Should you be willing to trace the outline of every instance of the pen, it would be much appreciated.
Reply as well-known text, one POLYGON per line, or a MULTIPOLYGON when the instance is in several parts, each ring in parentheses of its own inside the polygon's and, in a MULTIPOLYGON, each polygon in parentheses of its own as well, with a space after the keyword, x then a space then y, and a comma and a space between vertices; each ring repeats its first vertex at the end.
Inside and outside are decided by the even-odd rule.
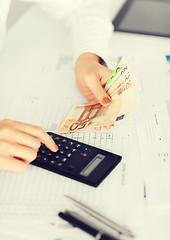
POLYGON ((85 221, 80 220, 80 219, 76 213, 65 211, 67 212, 60 212, 58 215, 63 219, 67 221, 74 226, 79 228, 88 233, 94 237, 98 240, 118 240, 119 238, 114 237, 116 236, 111 236, 106 233, 102 231, 101 231, 85 221))
POLYGON ((144 196, 145 200, 147 196, 146 193, 146 186, 144 182, 144 196))
POLYGON ((92 209, 86 206, 82 203, 69 196, 65 195, 65 196, 76 204, 84 211, 91 215, 91 216, 95 218, 106 225, 112 229, 113 229, 118 232, 118 233, 122 235, 122 234, 128 237, 129 237, 133 238, 134 236, 130 230, 126 229, 126 228, 119 225, 113 221, 112 221, 109 219, 98 213, 92 209))

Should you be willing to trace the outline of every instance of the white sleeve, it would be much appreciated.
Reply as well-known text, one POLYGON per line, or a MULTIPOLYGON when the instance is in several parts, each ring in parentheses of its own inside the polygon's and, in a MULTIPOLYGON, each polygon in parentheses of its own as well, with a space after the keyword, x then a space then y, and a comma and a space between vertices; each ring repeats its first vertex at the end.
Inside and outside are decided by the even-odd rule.
POLYGON ((43 3, 41 3, 42 8, 56 19, 62 21, 67 26, 70 31, 72 39, 73 51, 74 60, 76 60, 78 56, 85 52, 89 52, 94 53, 101 57, 107 63, 108 55, 108 45, 111 34, 113 30, 113 27, 109 13, 110 0, 47 0, 43 3))
POLYGON ((2 47, 5 37, 6 33, 6 22, 8 14, 11 1, 12 0, 0 0, 0 49, 1 51, 2 47))

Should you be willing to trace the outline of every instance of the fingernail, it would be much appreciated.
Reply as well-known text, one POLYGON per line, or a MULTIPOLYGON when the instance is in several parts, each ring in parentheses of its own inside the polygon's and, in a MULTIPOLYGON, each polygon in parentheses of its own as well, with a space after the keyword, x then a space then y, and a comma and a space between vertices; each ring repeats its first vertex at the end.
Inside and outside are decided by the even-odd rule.
POLYGON ((59 150, 58 146, 56 144, 54 149, 55 151, 55 152, 59 150))
POLYGON ((106 97, 106 99, 105 97, 102 101, 103 104, 107 104, 111 103, 111 99, 106 97))
POLYGON ((100 131, 101 129, 101 127, 95 127, 95 128, 96 131, 100 131))

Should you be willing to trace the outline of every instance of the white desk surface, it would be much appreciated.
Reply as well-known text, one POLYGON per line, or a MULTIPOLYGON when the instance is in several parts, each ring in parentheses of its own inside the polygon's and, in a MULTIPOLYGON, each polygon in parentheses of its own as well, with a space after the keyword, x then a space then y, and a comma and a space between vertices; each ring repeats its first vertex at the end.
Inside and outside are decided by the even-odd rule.
MULTIPOLYGON (((50 18, 45 16, 41 10, 37 8, 31 8, 11 30, 8 35, 3 49, 0 56, 0 80, 1 84, 0 93, 0 108, 1 110, 0 115, 1 119, 6 117, 13 101, 18 87, 24 72, 26 59, 29 58, 30 53, 32 50, 32 46, 38 46, 40 41, 42 46, 46 46, 47 36, 51 35, 52 36, 48 42, 51 41, 50 45, 72 48, 66 31, 62 26, 56 23, 50 18)), ((113 35, 110 43, 113 56, 115 51, 116 52, 120 51, 122 53, 127 50, 138 54, 144 50, 147 59, 147 54, 153 53, 154 49, 156 49, 163 54, 170 54, 170 43, 169 39, 158 37, 154 37, 120 33, 115 32, 113 35)), ((152 210, 146 211, 146 216, 145 227, 143 233, 139 239, 144 240, 170 239, 170 232, 169 228, 170 222, 170 216, 169 212, 165 214, 159 211, 152 210)), ((11 239, 9 238, 4 238, 5 239, 11 239)))

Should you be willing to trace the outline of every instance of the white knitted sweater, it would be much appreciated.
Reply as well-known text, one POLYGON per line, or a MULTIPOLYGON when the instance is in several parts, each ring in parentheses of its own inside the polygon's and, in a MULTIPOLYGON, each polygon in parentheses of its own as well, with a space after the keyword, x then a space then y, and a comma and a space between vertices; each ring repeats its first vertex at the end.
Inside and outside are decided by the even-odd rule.
MULTIPOLYGON (((40 5, 43 9, 45 11, 54 18, 67 26, 70 31, 71 36, 73 44, 74 59, 76 60, 79 55, 85 52, 91 52, 96 54, 106 61, 107 61, 108 57, 108 42, 113 28, 109 14, 109 0, 31 0, 21 0, 27 2, 33 2, 36 4, 40 5)), ((2 46, 5 38, 6 28, 6 22, 11 1, 12 0, 0 0, 0 50, 2 46)))

